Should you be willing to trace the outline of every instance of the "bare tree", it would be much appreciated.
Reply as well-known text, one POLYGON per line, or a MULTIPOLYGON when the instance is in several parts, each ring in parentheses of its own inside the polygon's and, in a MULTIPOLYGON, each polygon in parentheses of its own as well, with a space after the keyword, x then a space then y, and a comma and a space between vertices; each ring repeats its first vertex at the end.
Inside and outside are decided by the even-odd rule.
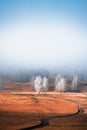
POLYGON ((78 89, 78 85, 77 87, 78 79, 76 74, 73 78, 72 85, 72 91, 75 91, 75 93, 78 89))
POLYGON ((48 80, 45 76, 43 79, 42 90, 43 93, 44 91, 45 95, 48 90, 48 80))
POLYGON ((57 75, 55 79, 55 87, 56 91, 58 91, 63 92, 67 90, 67 87, 65 78, 60 75, 57 75))
POLYGON ((48 90, 48 80, 45 76, 42 80, 41 76, 40 76, 36 77, 36 79, 34 81, 34 87, 36 91, 40 94, 42 91, 43 93, 44 91, 45 95, 48 90))
POLYGON ((32 76, 30 82, 31 82, 31 86, 33 90, 34 88, 34 76, 32 76))

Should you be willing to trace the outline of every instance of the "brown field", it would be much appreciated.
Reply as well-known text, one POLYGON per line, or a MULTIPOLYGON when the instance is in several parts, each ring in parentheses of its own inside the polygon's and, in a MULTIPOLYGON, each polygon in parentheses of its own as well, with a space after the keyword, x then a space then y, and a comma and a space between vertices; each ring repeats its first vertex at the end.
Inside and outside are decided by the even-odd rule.
MULTIPOLYGON (((30 82, 17 82, 5 79, 4 82, 5 83, 3 91, 1 89, 0 94, 0 130, 15 130, 19 129, 28 130, 87 130, 87 87, 87 83, 81 82, 78 83, 82 85, 81 86, 79 92, 83 92, 81 93, 72 93, 74 92, 68 93, 59 93, 52 90, 46 94, 40 94, 40 95, 35 92, 35 90, 31 89, 31 85, 30 82)), ((51 83, 50 86, 52 86, 51 83)))
POLYGON ((7 92, 3 91, 5 92, 0 92, 0 130, 15 130, 19 129, 30 130, 71 130, 86 130, 87 128, 87 97, 86 93, 63 93, 49 92, 46 94, 42 94, 38 95, 37 93, 33 92, 7 92))

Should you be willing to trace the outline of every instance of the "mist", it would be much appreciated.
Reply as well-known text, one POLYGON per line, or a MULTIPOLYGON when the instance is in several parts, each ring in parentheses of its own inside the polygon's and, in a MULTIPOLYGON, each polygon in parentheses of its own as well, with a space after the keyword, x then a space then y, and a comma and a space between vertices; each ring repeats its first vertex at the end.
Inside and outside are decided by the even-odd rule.
POLYGON ((82 2, 78 0, 74 1, 59 1, 61 0, 55 1, 44 1, 26 1, 17 1, 7 2, 3 0, 0 5, 0 38, 0 72, 12 71, 27 70, 39 70, 43 69, 55 71, 53 70, 78 70, 82 71, 83 70, 87 70, 86 68, 87 60, 86 56, 87 56, 87 23, 87 11, 85 2, 82 2))
POLYGON ((19 68, 26 69, 24 68, 34 69, 43 68, 47 69, 63 67, 71 67, 69 68, 76 67, 84 67, 86 63, 87 63, 86 58, 87 53, 86 48, 87 47, 86 42, 87 41, 85 33, 86 33, 80 26, 76 26, 69 22, 69 23, 58 22, 58 23, 47 21, 47 23, 42 22, 38 23, 27 23, 25 24, 21 23, 20 25, 15 24, 8 26, 2 30, 0 32, 0 58, 2 69, 8 68, 12 69, 11 68, 17 69, 19 68))

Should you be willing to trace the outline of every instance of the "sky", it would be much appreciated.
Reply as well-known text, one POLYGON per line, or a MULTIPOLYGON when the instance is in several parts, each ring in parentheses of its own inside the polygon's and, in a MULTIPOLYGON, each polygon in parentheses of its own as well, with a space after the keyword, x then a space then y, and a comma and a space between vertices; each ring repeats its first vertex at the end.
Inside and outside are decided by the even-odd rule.
POLYGON ((33 68, 31 69, 40 68, 49 68, 47 69, 62 67, 80 68, 81 69, 86 68, 87 64, 87 0, 0 0, 0 69, 2 70, 14 68, 33 68))

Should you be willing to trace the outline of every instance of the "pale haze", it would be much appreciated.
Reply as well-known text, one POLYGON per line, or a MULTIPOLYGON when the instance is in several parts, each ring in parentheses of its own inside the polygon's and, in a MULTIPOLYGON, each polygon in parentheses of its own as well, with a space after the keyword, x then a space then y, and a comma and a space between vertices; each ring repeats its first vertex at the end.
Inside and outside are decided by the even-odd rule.
MULTIPOLYGON (((22 2, 19 0, 19 2, 15 1, 16 5, 11 5, 15 8, 13 9, 11 8, 8 12, 6 16, 4 16, 3 21, 5 22, 1 22, 0 31, 0 57, 1 65, 0 65, 3 69, 7 64, 8 67, 12 67, 35 68, 57 68, 62 66, 77 67, 86 67, 87 61, 87 29, 86 31, 87 26, 86 21, 82 18, 85 18, 84 14, 85 10, 82 15, 81 13, 82 16, 78 17, 79 15, 79 11, 78 13, 76 9, 76 14, 72 12, 73 9, 66 9, 67 11, 71 11, 71 12, 64 12, 66 11, 62 9, 56 9, 58 10, 51 9, 52 5, 49 6, 50 1, 45 2, 47 1, 41 2, 47 4, 45 5, 49 7, 48 8, 43 5, 42 5, 40 1, 37 0, 38 4, 39 3, 38 7, 35 8, 31 7, 34 9, 32 13, 31 9, 32 10, 31 8, 26 8, 27 4, 32 4, 36 5, 32 1, 28 1, 26 0, 26 2, 22 1, 22 2), (18 4, 19 4, 19 12, 16 6, 18 4), (35 10, 36 8, 40 8, 36 10, 36 13, 35 10), (23 9, 21 9, 20 5, 21 5, 23 9), (45 8, 41 9, 41 6, 45 8), (21 17, 18 17, 18 13, 19 15, 21 17), (12 9, 12 12, 9 11, 12 9), (46 10, 48 11, 46 14, 46 10), (25 3, 24 5, 22 4, 25 3)), ((59 3, 55 0, 56 1, 51 1, 51 4, 54 3, 53 8, 59 3)), ((76 4, 79 2, 80 5, 80 1, 76 0, 78 1, 73 4, 76 4)), ((62 4, 59 0, 60 6, 62 4)), ((8 7, 12 6, 7 4, 8 7)), ((4 6, 4 2, 7 2, 5 0, 3 3, 4 6)), ((70 5, 69 1, 67 1, 70 5)), ((2 12, 4 13, 6 14, 6 12, 2 12)), ((82 10, 84 10, 83 7, 82 10)))

